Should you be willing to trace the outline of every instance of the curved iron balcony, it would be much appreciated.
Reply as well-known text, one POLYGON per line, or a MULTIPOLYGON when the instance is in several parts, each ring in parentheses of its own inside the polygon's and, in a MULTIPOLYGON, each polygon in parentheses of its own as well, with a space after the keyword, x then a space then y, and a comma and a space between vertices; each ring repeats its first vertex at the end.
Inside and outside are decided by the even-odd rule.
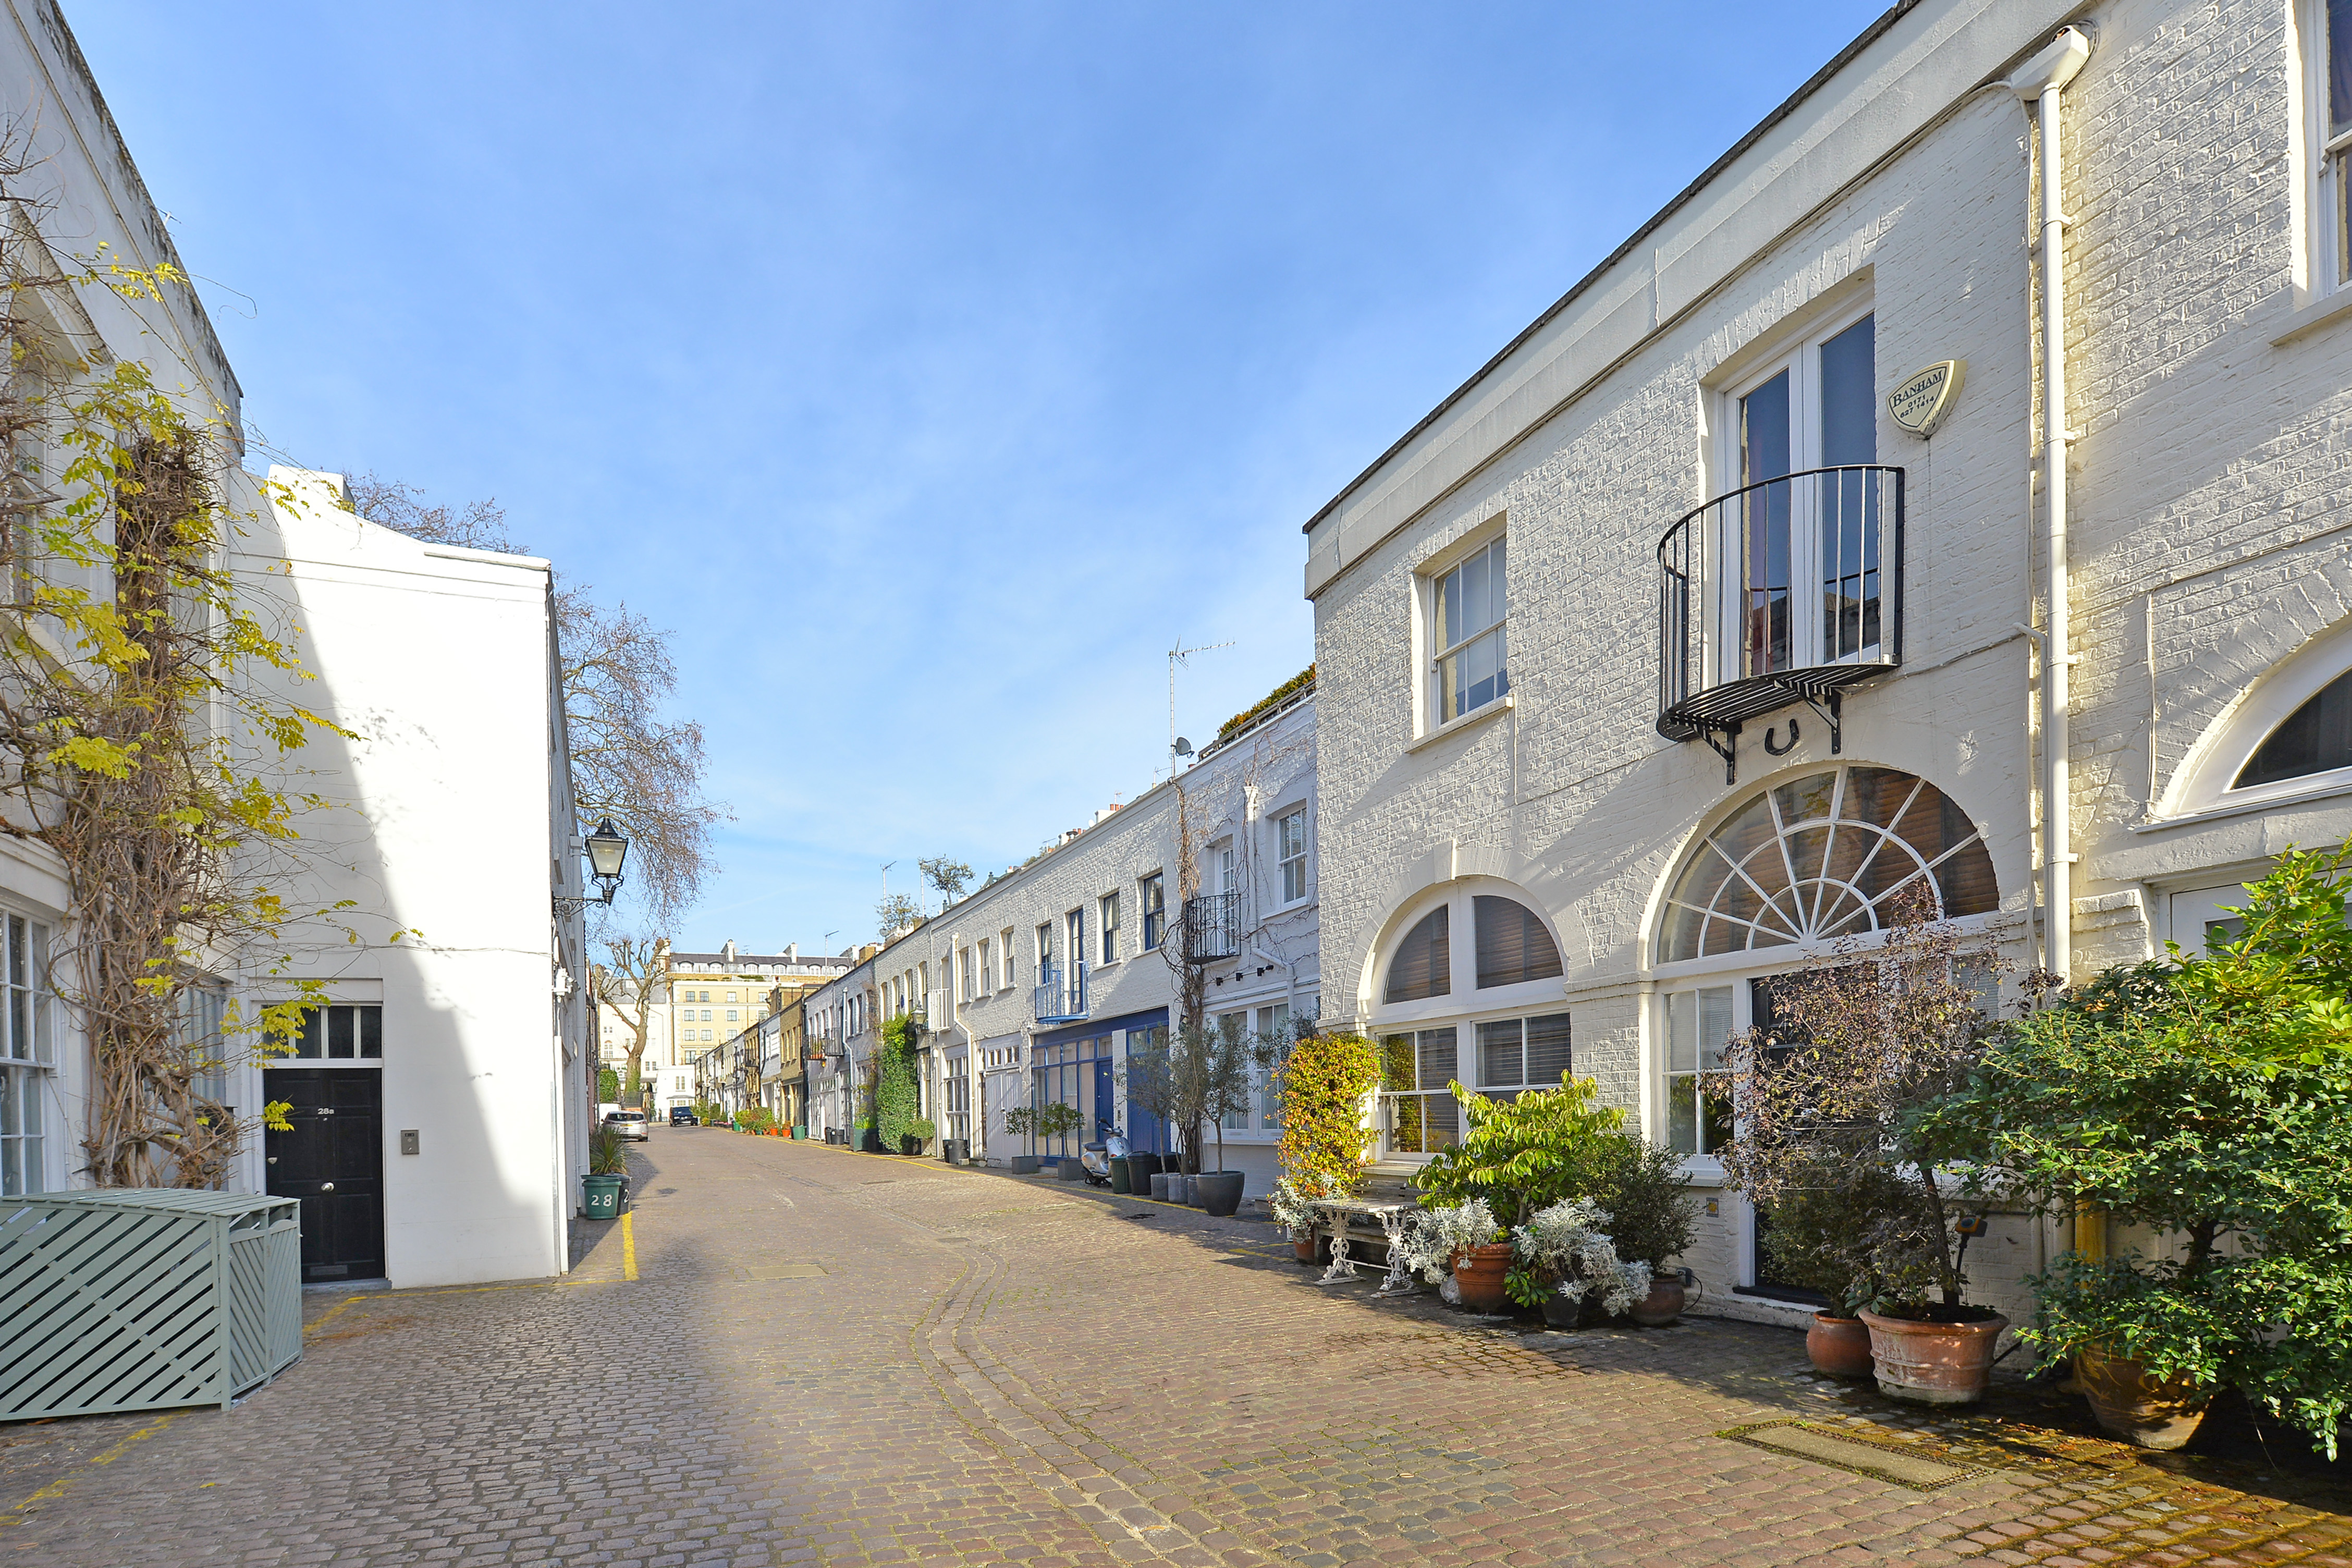
POLYGON ((1680 519, 1660 540, 1659 733, 1673 741, 1704 737, 1727 758, 1743 721, 1801 701, 1827 704, 1834 752, 1838 748, 1842 689, 1888 672, 1901 664, 1903 609, 1904 468, 1880 465, 1846 465, 1806 470, 1754 483, 1714 499, 1680 519))

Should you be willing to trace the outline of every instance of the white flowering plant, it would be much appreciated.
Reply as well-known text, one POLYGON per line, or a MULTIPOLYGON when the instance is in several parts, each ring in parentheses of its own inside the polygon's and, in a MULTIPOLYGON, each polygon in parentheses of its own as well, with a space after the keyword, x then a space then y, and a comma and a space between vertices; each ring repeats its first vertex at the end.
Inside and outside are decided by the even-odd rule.
POLYGON ((1653 1271, 1648 1262, 1621 1260, 1607 1228, 1611 1216, 1589 1197, 1559 1202, 1537 1212, 1513 1233, 1513 1247, 1521 1265, 1508 1280, 1513 1299, 1522 1305, 1536 1306, 1553 1289, 1565 1300, 1580 1301, 1591 1295, 1612 1316, 1622 1314, 1649 1293, 1653 1271))

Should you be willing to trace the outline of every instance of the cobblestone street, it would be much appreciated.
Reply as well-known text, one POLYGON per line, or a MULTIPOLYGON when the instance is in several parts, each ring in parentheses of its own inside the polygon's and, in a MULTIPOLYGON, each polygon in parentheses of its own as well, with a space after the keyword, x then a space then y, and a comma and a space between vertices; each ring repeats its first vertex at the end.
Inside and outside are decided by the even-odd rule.
POLYGON ((1372 1300, 1372 1281, 1320 1289, 1268 1227, 1030 1180, 714 1131, 663 1129, 637 1155, 639 1201, 562 1284, 312 1296, 305 1359, 236 1408, 0 1428, 0 1551, 38 1563, 833 1563, 1759 1564, 1879 1562, 2351 1563, 2352 1523, 2321 1476, 2286 1477, 2214 1458, 2149 1458, 2091 1436, 2069 1401, 2012 1388, 1982 1415, 1933 1420, 1809 1376, 1795 1333, 1721 1321, 1556 1335, 1456 1315, 1428 1297, 1372 1300), (1925 1490, 1719 1435, 1797 1419, 1867 1437, 1925 1490))

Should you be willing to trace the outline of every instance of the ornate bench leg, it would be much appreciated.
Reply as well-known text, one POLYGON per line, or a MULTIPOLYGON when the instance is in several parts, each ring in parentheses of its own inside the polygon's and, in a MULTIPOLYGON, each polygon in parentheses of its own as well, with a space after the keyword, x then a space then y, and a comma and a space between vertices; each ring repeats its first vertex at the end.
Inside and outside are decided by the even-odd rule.
POLYGON ((1351 1236, 1342 1221, 1333 1226, 1330 1265, 1317 1283, 1327 1284, 1352 1280, 1358 1277, 1357 1266, 1351 1255, 1351 1236))
POLYGON ((1413 1288, 1413 1278, 1404 1260, 1400 1240, 1403 1227, 1403 1214, 1384 1212, 1380 1215, 1388 1243, 1388 1261, 1386 1276, 1376 1295, 1410 1294, 1413 1288))

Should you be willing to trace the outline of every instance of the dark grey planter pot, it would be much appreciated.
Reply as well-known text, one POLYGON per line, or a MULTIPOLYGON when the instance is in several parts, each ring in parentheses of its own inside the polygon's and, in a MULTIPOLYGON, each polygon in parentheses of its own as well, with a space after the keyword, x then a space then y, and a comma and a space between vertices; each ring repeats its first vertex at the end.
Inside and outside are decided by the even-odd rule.
POLYGON ((1040 1169, 1041 1158, 1034 1155, 1015 1155, 1010 1157, 1010 1169, 1013 1174, 1034 1174, 1040 1169))
POLYGON ((1178 1179, 1164 1172, 1152 1172, 1149 1177, 1149 1196, 1157 1201, 1172 1203, 1171 1184, 1178 1179))
POLYGON ((1209 1215, 1221 1217, 1234 1215, 1239 1207, 1246 1176, 1240 1171, 1197 1175, 1189 1179, 1198 1205, 1209 1215))

